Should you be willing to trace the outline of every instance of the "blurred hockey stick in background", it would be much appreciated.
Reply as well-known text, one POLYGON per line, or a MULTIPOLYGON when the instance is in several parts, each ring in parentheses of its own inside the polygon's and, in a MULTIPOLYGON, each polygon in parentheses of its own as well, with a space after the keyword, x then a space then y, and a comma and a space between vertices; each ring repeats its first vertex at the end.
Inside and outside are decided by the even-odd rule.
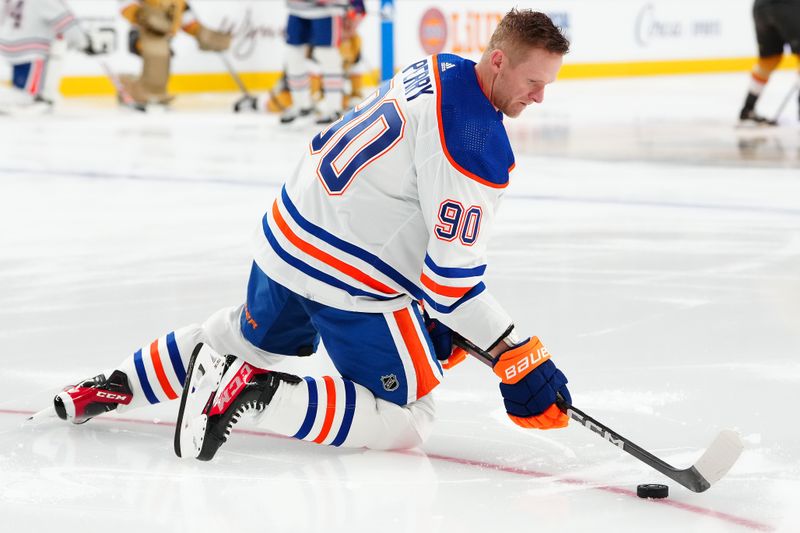
POLYGON ((788 104, 794 94, 800 87, 800 77, 798 77, 792 85, 781 103, 778 108, 771 122, 776 125, 779 118, 788 104))
MULTIPOLYGON (((695 464, 685 469, 677 469, 655 456, 572 405, 567 404, 559 394, 556 403, 570 418, 619 448, 690 490, 698 493, 706 490, 723 477, 738 459, 743 449, 743 445, 738 434, 730 430, 724 430, 719 433, 712 443, 695 464)), ((492 358, 488 353, 466 339, 454 334, 453 343, 486 364, 492 367, 492 358)))
POLYGON ((219 52, 219 56, 224 64, 228 72, 233 79, 239 89, 243 94, 234 104, 234 111, 236 112, 256 110, 257 102, 257 97, 251 93, 249 91, 241 78, 233 66, 228 58, 223 52, 219 52))
POLYGON ((132 109, 143 112, 146 112, 146 107, 136 102, 124 86, 120 79, 112 70, 106 61, 102 60, 98 60, 101 66, 114 87, 117 93, 118 98, 121 104, 132 109))

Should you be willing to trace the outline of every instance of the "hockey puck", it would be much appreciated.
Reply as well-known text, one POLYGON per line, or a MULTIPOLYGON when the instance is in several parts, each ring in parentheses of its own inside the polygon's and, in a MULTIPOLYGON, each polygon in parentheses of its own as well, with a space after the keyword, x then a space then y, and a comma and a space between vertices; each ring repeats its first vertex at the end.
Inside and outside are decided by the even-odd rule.
POLYGON ((663 499, 668 497, 669 490, 667 485, 659 484, 641 484, 637 486, 637 496, 641 498, 663 499))

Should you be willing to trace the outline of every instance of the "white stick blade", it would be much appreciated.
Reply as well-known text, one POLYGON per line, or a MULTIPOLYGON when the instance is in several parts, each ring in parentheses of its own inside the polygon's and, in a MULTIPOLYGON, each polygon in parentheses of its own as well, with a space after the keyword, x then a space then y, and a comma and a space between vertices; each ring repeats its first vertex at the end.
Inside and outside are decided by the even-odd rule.
POLYGON ((744 448, 743 444, 739 435, 735 431, 729 430, 722 430, 717 436, 710 446, 693 467, 712 485, 718 481, 726 474, 739 458, 744 448))

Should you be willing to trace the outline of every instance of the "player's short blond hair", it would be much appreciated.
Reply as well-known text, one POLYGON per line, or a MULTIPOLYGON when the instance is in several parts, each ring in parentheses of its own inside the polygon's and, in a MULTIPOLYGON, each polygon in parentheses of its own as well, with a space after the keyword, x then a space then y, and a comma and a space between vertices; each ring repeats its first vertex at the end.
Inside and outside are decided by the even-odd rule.
POLYGON ((519 58, 522 52, 532 48, 537 48, 561 55, 568 53, 570 44, 559 28, 554 25, 552 21, 546 14, 528 9, 519 10, 514 8, 505 15, 496 28, 487 46, 485 53, 489 54, 494 50, 501 50, 514 61, 519 58))

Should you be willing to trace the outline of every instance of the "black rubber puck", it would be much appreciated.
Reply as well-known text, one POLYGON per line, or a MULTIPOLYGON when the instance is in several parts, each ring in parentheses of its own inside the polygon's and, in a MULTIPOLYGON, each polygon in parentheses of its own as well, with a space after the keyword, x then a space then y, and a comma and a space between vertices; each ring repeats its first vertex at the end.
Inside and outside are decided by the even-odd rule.
POLYGON ((668 497, 669 489, 667 485, 659 484, 641 484, 637 486, 637 496, 641 498, 647 498, 660 499, 668 497))

